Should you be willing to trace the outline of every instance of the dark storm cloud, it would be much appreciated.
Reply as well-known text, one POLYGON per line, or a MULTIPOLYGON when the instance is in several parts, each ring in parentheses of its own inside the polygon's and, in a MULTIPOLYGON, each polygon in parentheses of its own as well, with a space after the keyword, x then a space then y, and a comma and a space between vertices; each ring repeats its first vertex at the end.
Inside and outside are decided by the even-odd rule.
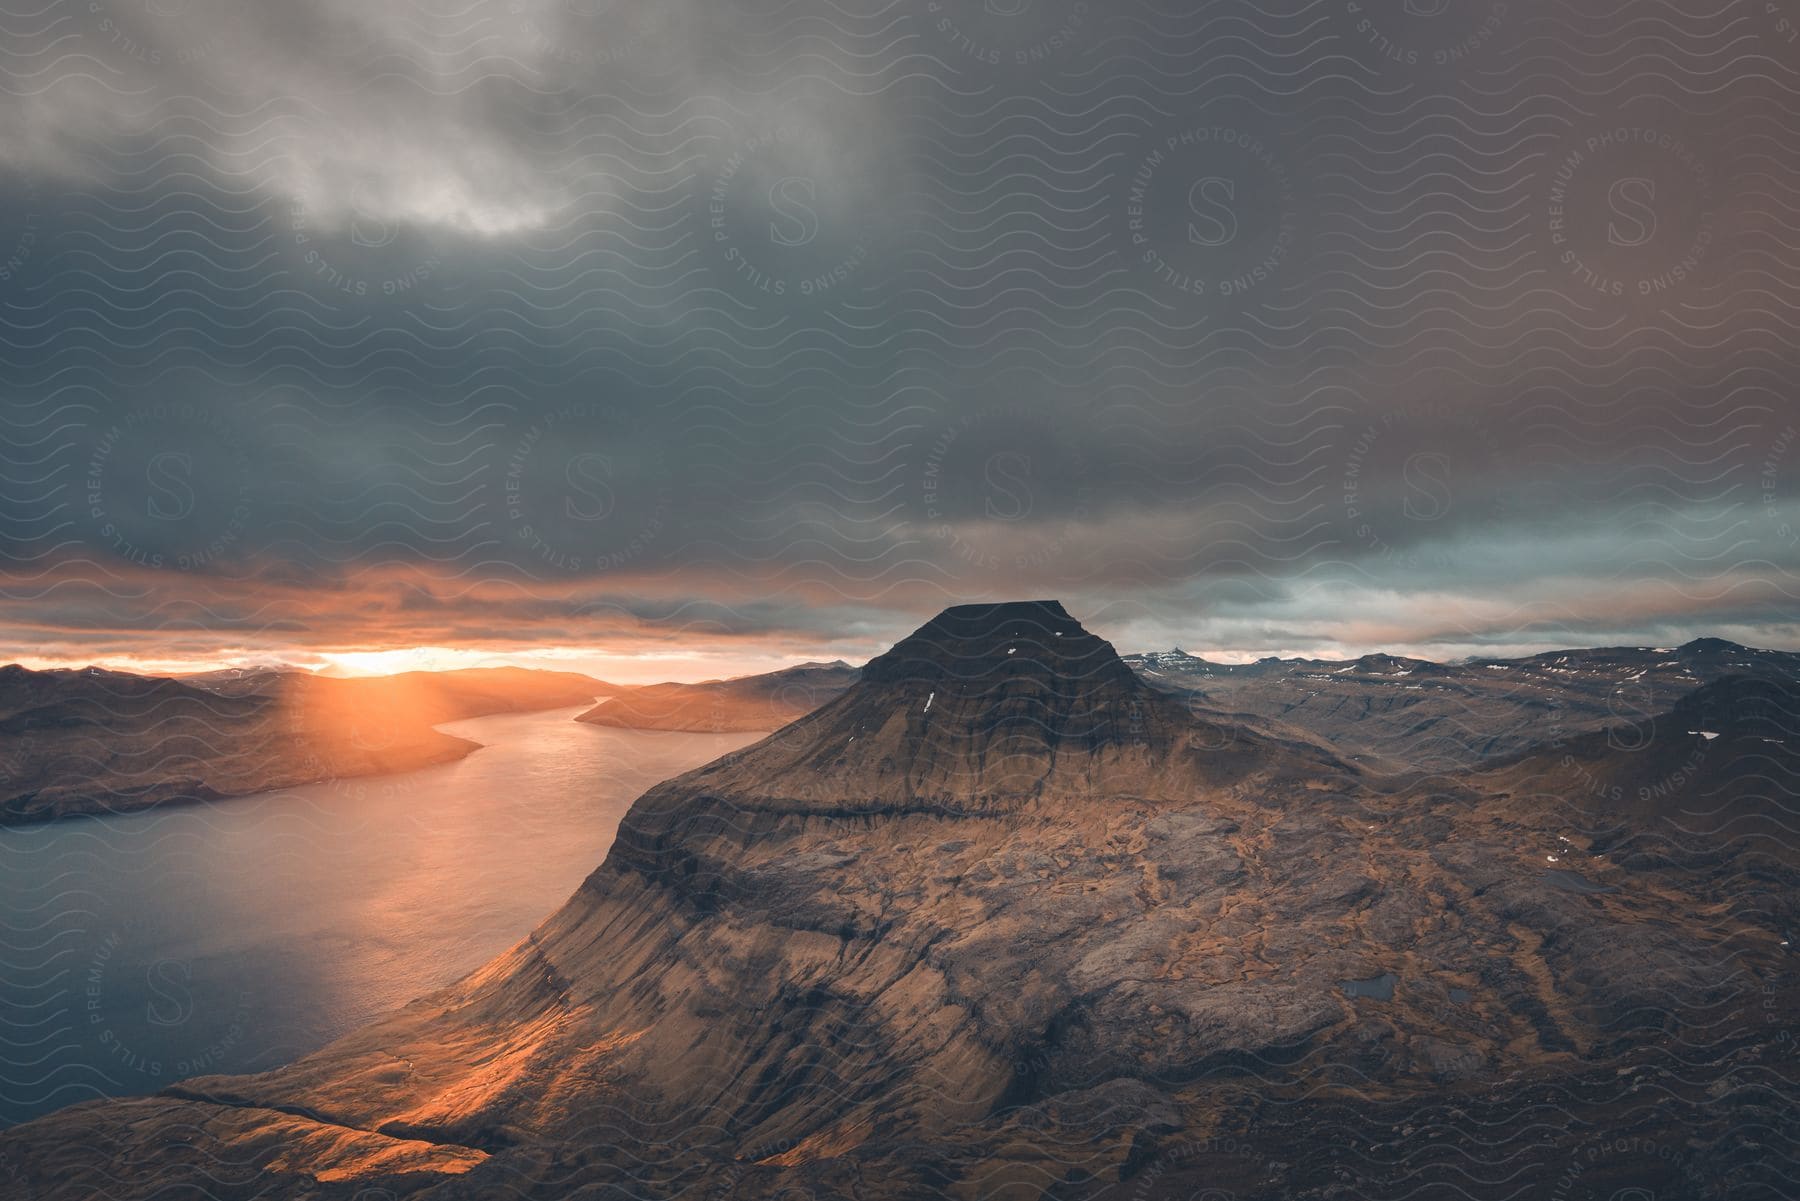
POLYGON ((95 628, 292 643, 676 636, 880 641, 921 611, 965 597, 1061 593, 1140 640, 1255 650, 1317 646, 1529 644, 1725 625, 1755 640, 1790 641, 1796 563, 1792 266, 1799 181, 1784 156, 1800 56, 1761 2, 1594 19, 1548 0, 1410 12, 1404 3, 1152 6, 645 4, 620 0, 242 4, 208 0, 61 4, 8 20, 0 161, 8 176, 0 262, 6 321, 8 619, 21 639, 95 628))

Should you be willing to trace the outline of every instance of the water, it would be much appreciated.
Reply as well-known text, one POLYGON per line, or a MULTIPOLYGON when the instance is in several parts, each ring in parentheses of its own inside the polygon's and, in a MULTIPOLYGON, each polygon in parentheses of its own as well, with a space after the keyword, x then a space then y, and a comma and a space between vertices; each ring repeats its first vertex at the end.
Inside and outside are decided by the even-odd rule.
POLYGON ((188 1075, 264 1070, 290 1061, 426 992, 449 983, 515 943, 567 898, 603 857, 629 804, 649 786, 762 737, 617 730, 577 723, 571 709, 448 723, 440 728, 484 745, 460 762, 392 776, 318 784, 209 805, 0 831, 0 1124, 10 1124, 84 1099, 150 1093, 188 1075))
POLYGON ((1346 995, 1353 998, 1367 998, 1388 1001, 1392 1000, 1399 977, 1390 972, 1365 980, 1347 980, 1339 982, 1346 995))

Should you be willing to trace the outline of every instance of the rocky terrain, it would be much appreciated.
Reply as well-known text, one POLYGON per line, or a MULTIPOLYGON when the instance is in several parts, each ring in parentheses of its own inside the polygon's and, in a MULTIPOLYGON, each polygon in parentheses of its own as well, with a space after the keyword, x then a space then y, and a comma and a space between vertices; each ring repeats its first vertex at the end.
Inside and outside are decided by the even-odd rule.
POLYGON ((581 675, 504 668, 342 679, 289 671, 218 673, 182 680, 92 669, 36 672, 14 665, 0 668, 0 824, 14 824, 221 799, 319 780, 406 770, 460 758, 478 745, 434 730, 437 723, 493 713, 587 704, 608 687, 581 675))
POLYGON ((1729 676, 1654 717, 1496 759, 1459 775, 1382 774, 1320 745, 1212 717, 1145 682, 1053 601, 950 609, 871 663, 846 693, 761 742, 652 789, 631 809, 607 858, 563 908, 507 954, 455 985, 290 1067, 252 1078, 194 1078, 151 1098, 79 1105, 0 1135, 0 1176, 29 1198, 187 1198, 1059 1198, 1782 1197, 1794 1190, 1800 994, 1793 974, 1795 697, 1791 684, 1729 676))
POLYGON ((1517 659, 1484 659, 1449 665, 1377 653, 1349 661, 1269 658, 1242 665, 1217 664, 1177 650, 1128 656, 1125 661, 1155 686, 1182 695, 1196 712, 1295 737, 1312 738, 1365 765, 1382 770, 1453 771, 1521 751, 1543 741, 1646 720, 1667 710, 1682 696, 1700 686, 1737 674, 1777 679, 1800 679, 1800 654, 1754 649, 1707 637, 1676 648, 1607 648, 1561 651, 1517 659))
POLYGON ((591 724, 639 729, 716 732, 774 731, 842 694, 858 679, 859 669, 841 661, 829 663, 809 663, 770 673, 690 684, 672 683, 620 689, 577 719, 591 724))

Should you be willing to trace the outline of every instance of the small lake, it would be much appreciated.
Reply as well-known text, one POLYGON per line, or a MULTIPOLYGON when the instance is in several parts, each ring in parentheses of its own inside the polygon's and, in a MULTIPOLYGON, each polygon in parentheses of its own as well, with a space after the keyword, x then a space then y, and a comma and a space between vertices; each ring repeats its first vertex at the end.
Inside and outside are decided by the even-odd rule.
POLYGON ((459 762, 390 776, 330 782, 193 807, 0 831, 0 1126, 95 1097, 147 1094, 189 1075, 263 1070, 291 1061, 428 991, 450 983, 517 942, 566 899, 603 858, 630 803, 651 785, 758 740, 761 734, 702 734, 617 730, 574 722, 579 708, 471 719, 439 727, 484 746, 459 762))

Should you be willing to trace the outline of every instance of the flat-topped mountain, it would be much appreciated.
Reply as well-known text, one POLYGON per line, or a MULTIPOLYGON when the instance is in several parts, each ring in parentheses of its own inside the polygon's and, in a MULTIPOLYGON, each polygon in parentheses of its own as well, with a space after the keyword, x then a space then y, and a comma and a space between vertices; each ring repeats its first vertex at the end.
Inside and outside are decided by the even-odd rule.
POLYGON ((299 1199, 641 1198, 1186 1197, 1210 1187, 1265 1198, 1415 1196, 1441 1186, 1472 1197, 1550 1196, 1561 1163, 1583 1161, 1590 1190, 1739 1178, 1755 1158, 1730 1132, 1767 1127, 1769 1095, 1794 1064, 1768 1052, 1769 1027, 1800 1016, 1778 908, 1765 899, 1795 883, 1786 865, 1761 861, 1761 901, 1738 906, 1742 869, 1726 836, 1693 862, 1608 860, 1566 809, 1476 774, 1445 782, 1378 783, 1326 752, 1203 716, 1145 682, 1053 601, 951 608, 869 664, 848 692, 765 740, 650 790, 632 807, 608 856, 568 903, 512 951, 462 981, 290 1067, 255 1077, 192 1079, 151 1098, 76 1106, 0 1136, 0 1156, 43 1201, 92 1196, 299 1199), (1618 1131, 1682 1147, 1682 1160, 1583 1157, 1587 1141, 1618 1131))
POLYGON ((1775 679, 1800 679, 1800 654, 1749 648, 1719 639, 1698 639, 1677 648, 1605 648, 1551 652, 1517 659, 1480 659, 1453 665, 1376 653, 1355 660, 1267 659, 1244 665, 1218 664, 1179 651, 1132 655, 1125 660, 1150 683, 1184 698, 1196 711, 1290 737, 1311 739, 1375 770, 1452 771, 1522 752, 1538 743, 1645 720, 1668 710, 1685 693, 1728 676, 1749 675, 1775 679))
POLYGON ((778 812, 963 814, 1005 810, 1105 795, 1144 799, 1187 798, 1197 784, 1311 777, 1318 784, 1352 775, 1352 769, 1311 747, 1258 738, 1196 718, 1177 702, 1143 685, 1106 642, 1086 631, 1054 601, 952 607, 866 665, 855 687, 772 737, 683 778, 688 788, 651 791, 627 819, 622 840, 668 798, 723 796, 778 812))
POLYGON ((35 671, 12 665, 0 668, 0 825, 131 811, 162 805, 214 800, 320 780, 407 770, 456 759, 477 749, 477 744, 435 731, 437 723, 481 715, 586 704, 608 687, 583 675, 504 668, 360 678, 327 678, 294 671, 258 670, 173 679, 94 669, 35 671))

